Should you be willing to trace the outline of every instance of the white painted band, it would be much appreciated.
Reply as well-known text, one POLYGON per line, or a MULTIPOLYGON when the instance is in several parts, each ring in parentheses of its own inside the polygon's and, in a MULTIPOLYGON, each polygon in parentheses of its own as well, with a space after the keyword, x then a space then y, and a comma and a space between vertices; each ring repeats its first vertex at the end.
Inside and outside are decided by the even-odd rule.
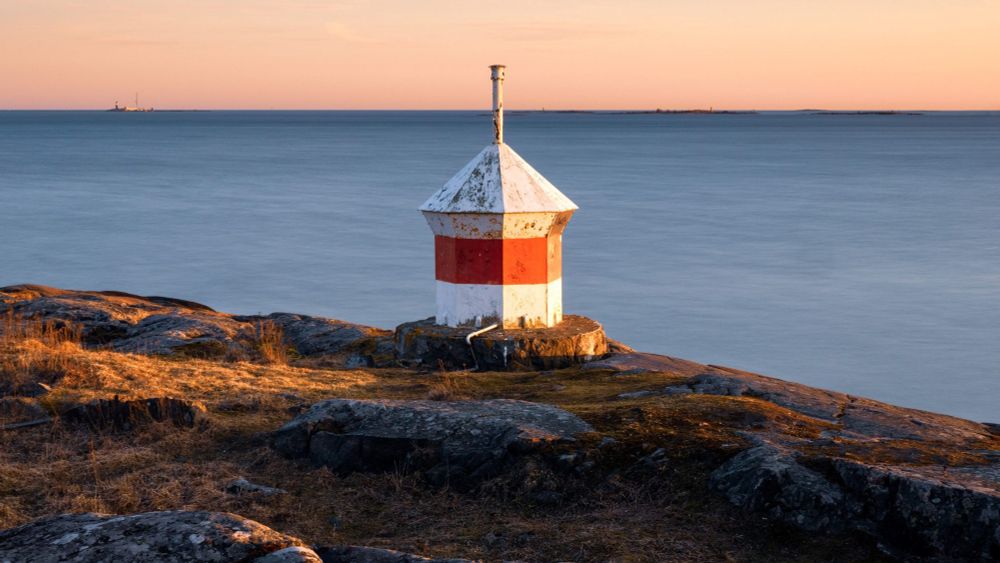
POLYGON ((434 234, 455 238, 478 239, 495 239, 538 238, 562 233, 573 213, 573 211, 525 213, 444 213, 424 211, 423 214, 434 234))
POLYGON ((437 324, 451 326, 475 326, 477 316, 483 325, 501 321, 503 328, 529 328, 554 326, 563 320, 561 278, 544 284, 504 285, 459 284, 436 281, 437 304, 436 319, 437 324))

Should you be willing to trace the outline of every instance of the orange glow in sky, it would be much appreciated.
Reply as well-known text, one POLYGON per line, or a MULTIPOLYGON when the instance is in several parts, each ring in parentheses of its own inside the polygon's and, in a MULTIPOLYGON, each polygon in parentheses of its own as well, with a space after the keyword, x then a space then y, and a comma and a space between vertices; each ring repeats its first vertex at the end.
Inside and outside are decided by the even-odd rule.
POLYGON ((158 108, 247 109, 470 109, 490 106, 488 63, 507 63, 507 108, 590 109, 708 108, 725 109, 1000 109, 1000 0, 507 0, 500 2, 422 0, 0 0, 0 109, 108 108, 117 101, 130 103, 137 90, 142 104, 158 108))

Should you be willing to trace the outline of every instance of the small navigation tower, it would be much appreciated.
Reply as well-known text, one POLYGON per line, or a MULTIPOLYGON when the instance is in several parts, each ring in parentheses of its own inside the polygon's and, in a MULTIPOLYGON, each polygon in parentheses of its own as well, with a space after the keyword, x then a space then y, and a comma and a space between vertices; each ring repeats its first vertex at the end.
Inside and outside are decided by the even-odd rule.
POLYGON ((503 101, 504 65, 491 65, 494 142, 487 146, 420 207, 435 237, 436 305, 436 324, 454 327, 478 327, 495 323, 504 328, 536 328, 557 326, 563 319, 562 298, 562 234, 577 206, 504 142, 503 101))

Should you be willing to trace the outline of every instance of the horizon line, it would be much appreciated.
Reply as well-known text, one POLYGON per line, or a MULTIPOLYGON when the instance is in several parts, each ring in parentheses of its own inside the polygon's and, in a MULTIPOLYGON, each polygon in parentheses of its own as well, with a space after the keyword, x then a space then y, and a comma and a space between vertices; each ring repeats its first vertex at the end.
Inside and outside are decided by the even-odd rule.
MULTIPOLYGON (((711 106, 707 108, 700 107, 620 108, 597 109, 589 108, 505 108, 507 112, 536 112, 555 113, 578 112, 604 113, 613 112, 648 112, 652 113, 691 112, 720 113, 725 112, 897 112, 1000 112, 1000 107, 992 108, 936 108, 938 109, 868 107, 846 108, 805 107, 764 109, 750 108, 718 108, 711 106)), ((169 107, 157 108, 153 106, 153 111, 170 112, 250 111, 373 111, 396 112, 410 111, 433 112, 463 112, 482 111, 488 113, 492 111, 489 107, 479 108, 305 108, 277 107, 265 108, 255 107, 197 108, 169 107)), ((108 112, 110 108, 81 108, 47 107, 45 108, 0 108, 0 111, 79 111, 108 112)))

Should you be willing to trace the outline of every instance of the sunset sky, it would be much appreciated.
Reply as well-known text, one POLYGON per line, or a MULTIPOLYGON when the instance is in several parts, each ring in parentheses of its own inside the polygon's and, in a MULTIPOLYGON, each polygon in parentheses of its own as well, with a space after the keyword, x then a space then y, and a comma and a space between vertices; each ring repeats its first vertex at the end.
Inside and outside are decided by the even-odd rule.
POLYGON ((507 107, 515 108, 631 109, 635 108, 834 109, 1000 109, 1000 0, 508 0, 499 2, 376 0, 0 0, 0 109, 103 108, 129 100, 138 90, 141 103, 159 108, 252 109, 473 109, 489 105, 488 63, 508 64, 507 107))

